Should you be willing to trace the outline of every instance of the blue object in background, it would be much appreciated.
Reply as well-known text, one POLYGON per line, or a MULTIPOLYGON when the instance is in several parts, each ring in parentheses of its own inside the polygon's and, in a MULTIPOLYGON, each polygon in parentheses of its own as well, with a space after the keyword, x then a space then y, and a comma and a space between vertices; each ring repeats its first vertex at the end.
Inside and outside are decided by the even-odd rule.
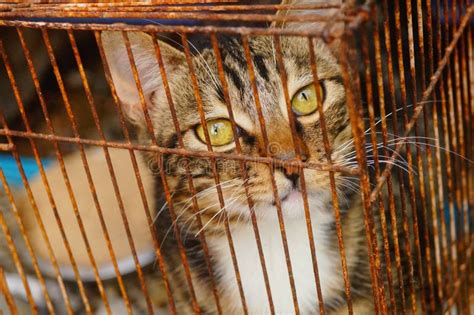
MULTIPOLYGON (((6 178, 9 185, 13 187, 18 187, 23 185, 21 175, 17 165, 16 161, 12 155, 8 154, 0 154, 0 168, 3 172, 6 178)), ((30 180, 39 174, 39 169, 35 159, 31 157, 21 157, 20 159, 27 178, 30 180)), ((52 160, 43 158, 41 161, 45 169, 52 164, 52 160)))

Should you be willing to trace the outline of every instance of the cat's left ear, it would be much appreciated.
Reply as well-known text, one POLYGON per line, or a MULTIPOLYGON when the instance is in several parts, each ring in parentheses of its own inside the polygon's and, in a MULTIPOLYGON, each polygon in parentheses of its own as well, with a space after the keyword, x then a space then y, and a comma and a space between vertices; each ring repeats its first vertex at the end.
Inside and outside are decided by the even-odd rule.
MULTIPOLYGON (((124 110, 131 121, 137 123, 142 123, 144 118, 139 94, 133 73, 122 32, 116 31, 104 31, 101 35, 102 42, 104 49, 107 61, 118 96, 124 106, 124 110)), ((150 99, 154 93, 163 94, 163 86, 156 54, 155 45, 151 36, 142 32, 128 32, 128 36, 135 63, 138 73, 145 100, 148 104, 150 110, 152 111, 150 99)), ((185 58, 184 53, 165 43, 159 41, 159 45, 165 68, 168 73, 185 62, 185 58)))

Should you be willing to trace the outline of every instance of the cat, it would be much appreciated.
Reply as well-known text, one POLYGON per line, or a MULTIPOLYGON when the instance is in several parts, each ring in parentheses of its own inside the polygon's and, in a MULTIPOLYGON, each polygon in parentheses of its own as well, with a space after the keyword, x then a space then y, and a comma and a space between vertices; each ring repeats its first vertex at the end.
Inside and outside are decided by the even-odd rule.
MULTIPOLYGON (((143 155, 148 163, 155 165, 157 191, 162 190, 159 169, 164 173, 177 219, 164 210, 157 218, 156 227, 177 308, 179 314, 193 314, 192 298, 181 263, 176 236, 172 231, 175 226, 186 250, 199 311, 210 314, 217 313, 218 309, 213 297, 212 277, 208 270, 200 241, 201 232, 205 234, 222 313, 239 314, 246 310, 251 314, 265 314, 271 312, 250 215, 252 210, 257 220, 275 314, 295 313, 275 199, 272 190, 271 170, 267 164, 246 163, 247 180, 243 180, 238 161, 228 160, 215 166, 220 182, 245 300, 245 307, 241 299, 225 228, 211 162, 207 158, 166 154, 161 159, 149 152, 143 155), (193 195, 188 185, 186 163, 191 172, 202 222, 202 227, 196 221, 192 205, 193 195), (254 203, 251 211, 247 202, 246 188, 254 203)), ((198 104, 184 52, 158 40, 181 133, 176 133, 151 34, 130 31, 128 36, 145 98, 148 116, 143 110, 121 32, 102 32, 102 41, 117 93, 129 119, 137 128, 139 143, 145 145, 153 144, 155 138, 159 146, 172 149, 180 148, 180 137, 186 150, 207 151, 205 129, 208 128, 210 144, 215 152, 235 153, 238 140, 242 154, 255 157, 270 152, 260 128, 242 41, 238 38, 219 37, 219 45, 237 132, 234 136, 213 50, 205 49, 192 59, 207 126, 202 126, 197 109, 198 104), (153 137, 148 133, 147 120, 153 124, 153 137)), ((330 47, 318 39, 314 42, 319 82, 313 82, 307 38, 281 37, 281 46, 295 123, 303 160, 307 162, 325 161, 325 154, 316 99, 317 88, 322 94, 329 140, 334 149, 331 160, 344 163, 344 155, 353 150, 352 136, 340 66, 330 47)), ((328 173, 304 168, 322 294, 326 312, 347 312, 344 284, 328 173)), ((273 168, 275 183, 281 202, 299 310, 304 315, 318 312, 319 304, 307 232, 299 173, 290 167, 273 168)), ((284 160, 296 158, 292 135, 272 37, 250 37, 249 44, 268 141, 276 149, 270 156, 284 160)), ((354 308, 358 314, 372 313, 369 263, 364 229, 363 210, 359 194, 343 187, 344 177, 335 173, 340 203, 342 230, 344 234, 345 252, 354 308)))

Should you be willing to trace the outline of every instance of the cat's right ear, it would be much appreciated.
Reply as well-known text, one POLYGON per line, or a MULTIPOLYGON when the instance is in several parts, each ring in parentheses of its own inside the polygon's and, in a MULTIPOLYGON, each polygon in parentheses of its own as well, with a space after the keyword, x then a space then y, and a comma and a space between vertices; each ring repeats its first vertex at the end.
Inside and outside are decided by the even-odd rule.
MULTIPOLYGON (((136 81, 134 78, 122 31, 105 31, 101 33, 101 38, 107 61, 118 96, 128 117, 132 122, 139 123, 143 123, 144 117, 141 103, 136 81)), ((127 33, 145 99, 147 103, 149 111, 153 111, 153 105, 150 101, 150 98, 154 93, 163 94, 163 86, 156 54, 153 38, 149 35, 142 32, 130 32, 127 33)), ((168 73, 185 62, 185 58, 184 53, 165 43, 158 41, 165 68, 168 73)))

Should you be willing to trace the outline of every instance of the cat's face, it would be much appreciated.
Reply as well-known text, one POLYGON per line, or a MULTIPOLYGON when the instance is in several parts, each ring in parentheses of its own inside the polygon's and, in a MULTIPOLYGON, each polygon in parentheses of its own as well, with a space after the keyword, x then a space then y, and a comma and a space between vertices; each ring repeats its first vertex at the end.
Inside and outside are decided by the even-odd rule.
MULTIPOLYGON (((260 124, 242 43, 236 39, 228 39, 220 41, 220 49, 229 92, 230 101, 238 135, 234 134, 217 69, 217 63, 212 49, 194 54, 193 62, 213 152, 237 153, 236 140, 240 145, 242 154, 248 156, 269 156, 284 160, 295 158, 295 149, 289 120, 294 119, 301 153, 307 162, 326 162, 324 145, 317 106, 323 106, 329 141, 334 150, 341 146, 346 149, 333 151, 332 160, 343 161, 343 154, 349 150, 351 133, 345 102, 345 94, 338 63, 325 45, 315 41, 315 51, 319 81, 315 83, 311 69, 308 39, 282 36, 281 45, 293 115, 289 118, 277 62, 273 40, 268 37, 258 37, 249 41, 268 142, 267 147, 260 124), (320 89, 324 104, 317 104, 315 90, 320 89)), ((149 35, 130 32, 129 36, 158 144, 163 147, 180 148, 179 137, 183 140, 185 149, 193 151, 207 151, 206 137, 198 110, 198 104, 184 53, 160 42, 161 51, 167 72, 167 77, 180 130, 179 135, 175 128, 172 115, 161 77, 152 40, 149 35)), ((263 163, 247 162, 245 167, 248 175, 245 184, 239 160, 217 160, 215 165, 224 197, 226 209, 231 221, 240 218, 249 218, 247 192, 255 204, 255 212, 259 217, 276 210, 271 175, 273 171, 276 186, 285 214, 290 217, 304 216, 300 179, 297 171, 268 165, 263 163)), ((212 163, 209 158, 186 157, 178 155, 165 155, 161 167, 165 172, 178 212, 185 218, 192 215, 190 191, 186 174, 186 164, 192 175, 200 209, 207 209, 202 213, 204 222, 208 221, 222 209, 218 198, 212 163)), ((142 143, 151 143, 135 85, 130 72, 128 57, 120 34, 104 33, 103 38, 108 61, 119 96, 126 105, 128 114, 140 130, 142 143)), ((314 211, 327 211, 332 208, 331 192, 328 172, 303 169, 310 208, 314 211)), ((147 155, 150 160, 156 160, 153 155, 147 155)))

